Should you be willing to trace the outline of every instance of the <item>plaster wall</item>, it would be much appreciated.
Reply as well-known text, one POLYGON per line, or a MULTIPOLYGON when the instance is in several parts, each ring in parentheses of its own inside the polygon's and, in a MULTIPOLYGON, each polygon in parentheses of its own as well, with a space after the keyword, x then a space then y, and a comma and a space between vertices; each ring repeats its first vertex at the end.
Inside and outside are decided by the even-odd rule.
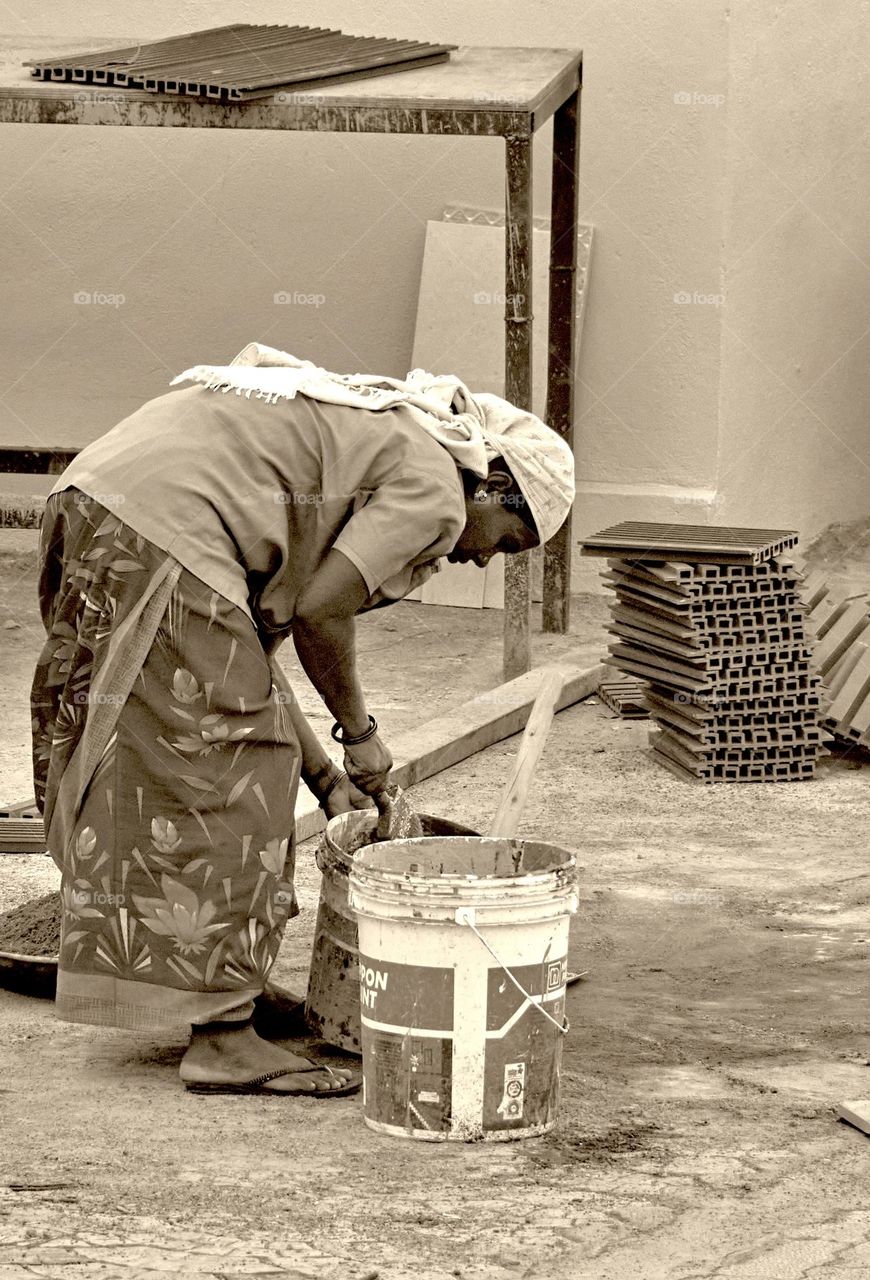
MULTIPOLYGON (((617 518, 797 524, 808 535, 841 513, 864 513, 866 365, 870 301, 865 213, 868 49, 865 0, 836 0, 818 12, 809 1, 667 0, 564 5, 557 0, 409 6, 378 0, 362 10, 344 0, 320 0, 300 14, 273 0, 189 0, 182 4, 59 0, 35 17, 21 6, 4 11, 5 42, 77 41, 81 47, 130 36, 143 39, 234 21, 295 21, 468 44, 584 47, 582 219, 596 228, 577 402, 578 537, 617 518)), ((496 140, 15 126, 3 130, 4 161, 0 195, 0 438, 13 442, 85 443, 164 388, 173 374, 191 363, 228 358, 253 336, 335 368, 404 373, 409 365, 426 222, 452 203, 499 208, 503 198, 503 144, 496 140), (75 303, 82 291, 124 296, 118 306, 75 303), (274 303, 280 291, 309 301, 274 303)), ((548 214, 549 128, 535 148, 536 212, 548 214)), ((588 585, 598 565, 577 559, 575 585, 588 585)))
MULTIPOLYGON (((192 363, 227 358, 254 336, 332 367, 404 373, 409 365, 426 222, 454 202, 500 208, 503 200, 503 144, 498 140, 320 136, 23 126, 4 129, 0 337, 0 427, 4 440, 83 444, 165 387, 172 374, 192 363), (75 304, 79 291, 124 295, 118 307, 75 304), (275 305, 272 296, 279 291, 318 297, 317 304, 275 305)), ((566 6, 555 0, 408 7, 390 0, 359 7, 319 1, 300 19, 368 34, 391 33, 474 44, 585 47, 582 216, 596 225, 596 252, 582 356, 578 451, 582 497, 578 533, 639 502, 657 511, 676 495, 715 483, 719 340, 716 310, 675 305, 676 292, 716 292, 721 198, 722 115, 715 107, 675 102, 675 95, 719 94, 724 74, 724 28, 720 5, 682 0, 566 6)), ((39 36, 86 45, 119 37, 147 38, 236 20, 293 21, 300 17, 272 0, 233 0, 115 4, 60 0, 38 16, 39 36)), ((550 128, 536 146, 536 212, 549 214, 550 128)), ((7 9, 7 36, 27 44, 38 28, 22 9, 17 24, 7 9)))
POLYGON ((723 234, 723 310, 717 518, 725 522, 798 528, 806 542, 828 523, 867 517, 870 500, 870 227, 866 213, 870 163, 865 137, 870 126, 870 6, 862 0, 835 0, 822 6, 803 0, 761 5, 738 0, 732 4, 729 34, 727 185, 723 234))

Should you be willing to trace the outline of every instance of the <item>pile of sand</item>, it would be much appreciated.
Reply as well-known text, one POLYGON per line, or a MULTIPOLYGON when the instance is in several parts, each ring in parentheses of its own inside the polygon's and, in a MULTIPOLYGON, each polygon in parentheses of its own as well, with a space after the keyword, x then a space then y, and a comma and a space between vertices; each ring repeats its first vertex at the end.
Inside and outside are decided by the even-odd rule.
POLYGON ((53 891, 43 896, 26 902, 20 906, 0 915, 0 951, 14 952, 25 955, 35 955, 57 957, 60 945, 61 909, 59 893, 53 891))

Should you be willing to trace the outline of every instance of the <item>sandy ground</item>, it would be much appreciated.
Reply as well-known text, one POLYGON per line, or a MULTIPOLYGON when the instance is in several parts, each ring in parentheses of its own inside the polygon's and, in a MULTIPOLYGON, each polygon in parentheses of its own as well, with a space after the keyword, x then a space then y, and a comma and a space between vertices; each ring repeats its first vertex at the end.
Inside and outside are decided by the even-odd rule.
MULTIPOLYGON (((58 1023, 49 1005, 0 992, 0 1280, 271 1276, 358 1280, 377 1272, 383 1280, 659 1280, 855 1280, 870 1274, 869 1140, 834 1118, 838 1100, 870 1096, 868 778, 864 757, 827 760, 812 784, 702 787, 679 781, 650 761, 644 724, 617 722, 594 700, 558 715, 522 828, 578 851, 583 900, 573 926, 571 964, 589 976, 569 993, 560 1121, 553 1135, 520 1143, 448 1146, 386 1138, 365 1129, 358 1098, 326 1101, 187 1097, 175 1076, 183 1044, 58 1023), (12 1184, 59 1184, 52 1190, 13 1190, 12 1184)), ((390 732, 414 723, 498 680, 498 616, 406 605, 366 621, 361 648, 372 699, 390 732), (417 685, 406 677, 410 654, 427 669, 417 685)), ((14 588, 8 563, 4 618, 24 621, 3 643, 4 761, 0 798, 27 794, 25 682, 38 634, 23 602, 31 588, 25 566, 14 588)), ((513 739, 413 789, 418 808, 476 826, 486 825, 517 743, 513 739)), ((310 845, 298 859, 302 914, 288 932, 275 975, 297 990, 304 981, 319 886, 310 845)), ((47 858, 0 859, 0 906, 26 899, 57 881, 47 858)), ((553 643, 553 651, 595 655, 602 603, 584 601, 581 636, 553 643)))

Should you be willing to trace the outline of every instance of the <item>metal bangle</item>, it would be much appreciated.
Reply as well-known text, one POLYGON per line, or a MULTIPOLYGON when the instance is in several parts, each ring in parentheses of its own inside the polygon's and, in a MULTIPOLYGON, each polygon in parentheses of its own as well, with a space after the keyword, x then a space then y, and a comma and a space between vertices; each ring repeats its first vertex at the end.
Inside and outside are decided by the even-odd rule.
POLYGON ((318 798, 321 805, 323 805, 342 780, 347 777, 345 772, 339 770, 335 776, 330 781, 318 798))
POLYGON ((362 734, 355 737, 347 737, 343 732, 341 725, 337 722, 332 726, 331 735, 334 740, 345 747, 359 745, 367 741, 377 733, 378 729, 378 725, 375 717, 369 714, 369 728, 362 734))

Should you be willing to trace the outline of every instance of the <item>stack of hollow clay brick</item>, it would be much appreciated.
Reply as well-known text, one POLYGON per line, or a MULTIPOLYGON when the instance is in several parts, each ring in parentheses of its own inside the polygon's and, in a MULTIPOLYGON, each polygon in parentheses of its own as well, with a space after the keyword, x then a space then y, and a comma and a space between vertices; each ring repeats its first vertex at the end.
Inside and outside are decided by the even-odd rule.
POLYGON ((607 661, 624 673, 648 681, 646 702, 655 726, 650 739, 656 758, 679 775, 708 782, 790 781, 812 779, 822 747, 820 678, 815 671, 798 587, 799 575, 787 553, 798 538, 792 532, 626 523, 598 533, 583 544, 583 554, 608 556, 608 570, 601 575, 616 593, 609 630, 614 638, 607 661))
POLYGON ((598 695, 602 703, 624 719, 649 719, 649 713, 645 699, 646 685, 645 681, 624 677, 620 679, 600 682, 598 689, 598 695))
POLYGON ((809 569, 804 560, 794 556, 794 567, 799 577, 798 589, 807 614, 807 624, 813 647, 813 664, 822 682, 825 706, 822 723, 827 732, 844 741, 870 748, 870 606, 865 595, 847 597, 830 589, 819 571, 809 569))

